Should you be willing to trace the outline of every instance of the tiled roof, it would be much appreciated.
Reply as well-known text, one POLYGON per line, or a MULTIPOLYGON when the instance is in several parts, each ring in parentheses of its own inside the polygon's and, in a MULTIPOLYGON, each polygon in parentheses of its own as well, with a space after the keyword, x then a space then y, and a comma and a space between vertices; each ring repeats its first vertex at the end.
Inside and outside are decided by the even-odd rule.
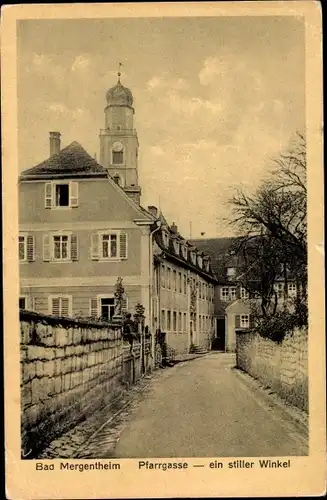
POLYGON ((234 249, 237 239, 236 237, 225 237, 223 238, 199 239, 191 241, 195 246, 206 254, 210 256, 212 268, 219 280, 226 281, 226 267, 237 267, 238 258, 234 251, 234 249))
POLYGON ((68 146, 60 151, 59 153, 52 156, 38 165, 26 170, 21 173, 21 178, 56 177, 70 176, 83 177, 87 176, 88 177, 108 177, 107 170, 97 163, 78 142, 74 141, 68 146))

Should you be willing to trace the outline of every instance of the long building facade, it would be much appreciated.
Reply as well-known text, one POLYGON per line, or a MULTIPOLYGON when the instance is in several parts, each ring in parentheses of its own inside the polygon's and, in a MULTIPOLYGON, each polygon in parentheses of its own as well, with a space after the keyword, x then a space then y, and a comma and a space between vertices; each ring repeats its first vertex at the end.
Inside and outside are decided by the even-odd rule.
POLYGON ((41 313, 63 316, 94 317, 112 318, 114 310, 114 292, 118 277, 122 278, 125 291, 124 310, 133 313, 138 302, 145 307, 146 323, 153 334, 159 330, 166 332, 168 343, 178 352, 187 352, 193 344, 208 347, 215 328, 213 294, 215 280, 209 258, 180 236, 175 225, 170 227, 155 207, 143 208, 141 204, 141 190, 138 179, 138 138, 133 122, 133 94, 121 84, 119 75, 117 84, 106 93, 105 128, 100 130, 100 163, 91 157, 78 142, 74 142, 62 149, 60 132, 50 132, 49 158, 40 164, 22 172, 19 181, 19 214, 20 308, 31 309, 41 313))

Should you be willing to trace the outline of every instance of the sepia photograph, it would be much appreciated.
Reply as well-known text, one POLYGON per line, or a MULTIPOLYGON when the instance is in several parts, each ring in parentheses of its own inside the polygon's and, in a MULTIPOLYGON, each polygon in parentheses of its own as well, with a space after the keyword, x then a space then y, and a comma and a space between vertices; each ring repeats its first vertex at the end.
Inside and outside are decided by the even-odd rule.
MULTIPOLYGON (((124 459, 134 459, 139 471, 166 471, 190 468, 187 459, 203 459, 191 467, 234 470, 273 469, 286 472, 300 456, 307 459, 312 451, 309 428, 312 412, 308 354, 312 320, 308 236, 310 232, 308 191, 310 168, 308 127, 306 18, 295 10, 290 15, 236 15, 141 15, 30 17, 16 19, 17 209, 17 266, 18 272, 16 305, 20 375, 20 460, 33 465, 33 471, 78 471, 93 470, 120 471, 124 459)), ((321 255, 323 240, 313 243, 321 255)))

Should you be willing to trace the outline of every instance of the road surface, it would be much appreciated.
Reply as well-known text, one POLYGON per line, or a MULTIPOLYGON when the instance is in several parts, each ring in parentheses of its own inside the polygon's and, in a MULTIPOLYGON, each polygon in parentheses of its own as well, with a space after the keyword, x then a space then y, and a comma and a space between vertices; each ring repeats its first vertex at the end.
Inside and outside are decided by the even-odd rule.
POLYGON ((235 359, 233 355, 221 353, 212 353, 206 356, 165 369, 151 384, 143 397, 125 418, 120 428, 118 443, 113 446, 112 431, 109 424, 102 429, 89 445, 88 456, 125 458, 156 457, 228 457, 289 456, 304 455, 308 454, 306 436, 282 405, 276 405, 260 387, 247 381, 248 376, 240 374, 234 367, 235 359))

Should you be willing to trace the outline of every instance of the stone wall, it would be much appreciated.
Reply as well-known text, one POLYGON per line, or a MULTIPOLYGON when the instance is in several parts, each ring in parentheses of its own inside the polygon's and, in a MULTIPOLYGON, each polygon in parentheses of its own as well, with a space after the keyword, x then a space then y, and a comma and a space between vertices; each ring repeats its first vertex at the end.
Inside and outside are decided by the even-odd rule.
POLYGON ((293 333, 286 336, 282 343, 279 344, 268 339, 263 338, 257 334, 240 330, 236 331, 236 363, 237 367, 245 371, 294 405, 308 412, 308 335, 307 330, 296 329, 293 333))
POLYGON ((69 429, 101 407, 108 403, 121 392, 123 379, 123 353, 121 333, 121 325, 93 323, 64 318, 58 318, 25 311, 20 311, 21 335, 21 412, 22 449, 31 459, 50 441, 69 429))

